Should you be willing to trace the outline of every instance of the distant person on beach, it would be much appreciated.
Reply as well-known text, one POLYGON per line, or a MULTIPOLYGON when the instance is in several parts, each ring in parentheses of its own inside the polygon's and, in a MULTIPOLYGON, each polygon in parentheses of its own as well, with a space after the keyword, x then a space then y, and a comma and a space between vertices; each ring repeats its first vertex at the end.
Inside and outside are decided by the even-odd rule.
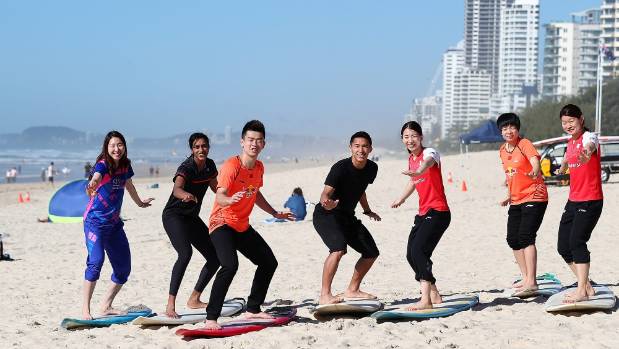
POLYGON ((11 179, 12 183, 16 183, 18 175, 18 172, 16 167, 14 167, 10 170, 11 174, 11 179))
POLYGON ((298 187, 294 188, 291 196, 287 200, 284 204, 284 208, 288 208, 292 213, 297 221, 305 220, 304 219, 307 213, 306 210, 306 203, 304 198, 302 189, 298 187))
POLYGON ((90 173, 92 170, 92 166, 90 162, 86 162, 86 163, 84 167, 84 176, 85 178, 89 178, 90 177, 90 173))
POLYGON ((260 192, 263 182, 264 167, 258 156, 265 146, 265 127, 259 120, 251 120, 244 125, 241 135, 241 154, 230 158, 221 166, 217 181, 217 189, 215 203, 210 215, 209 226, 210 235, 221 266, 214 281, 207 310, 206 329, 220 329, 222 327, 216 322, 220 315, 225 298, 239 265, 237 251, 241 253, 257 267, 252 284, 251 292, 247 300, 247 313, 243 316, 248 319, 272 319, 271 315, 261 311, 261 306, 265 299, 270 283, 278 264, 273 252, 267 243, 249 223, 249 216, 255 205, 276 218, 293 220, 294 216, 289 212, 280 212, 274 209, 260 192))
POLYGON ((87 257, 83 293, 82 318, 87 319, 92 319, 90 303, 105 257, 106 252, 112 266, 113 272, 111 277, 112 283, 101 304, 100 311, 101 315, 115 315, 124 313, 112 307, 113 300, 122 287, 127 282, 131 267, 131 261, 129 245, 120 215, 125 188, 137 206, 144 208, 149 207, 153 198, 141 200, 131 179, 134 174, 130 161, 127 156, 126 142, 124 137, 119 131, 110 131, 105 137, 101 152, 97 157, 94 170, 87 186, 87 192, 91 198, 84 215, 84 226, 85 240, 88 253, 87 257))
POLYGON ((201 294, 218 269, 219 263, 215 249, 209 235, 209 229, 199 216, 204 197, 209 188, 215 193, 217 189, 217 169, 215 163, 208 156, 210 146, 208 137, 202 133, 193 133, 189 138, 189 147, 192 153, 178 168, 173 178, 174 185, 173 190, 163 211, 162 218, 164 228, 178 256, 172 270, 166 312, 167 316, 173 318, 179 317, 175 310, 176 298, 183 277, 192 255, 192 245, 204 256, 205 261, 193 291, 187 302, 187 307, 193 309, 206 308, 207 304, 200 300, 201 294))
POLYGON ((320 197, 320 203, 316 206, 313 216, 313 226, 329 250, 329 254, 324 263, 323 269, 319 304, 329 304, 341 302, 346 298, 373 299, 377 297, 360 290, 361 282, 379 255, 379 251, 371 234, 361 221, 355 215, 355 208, 359 202, 363 210, 363 214, 376 221, 380 221, 381 217, 370 209, 365 190, 369 184, 373 183, 377 175, 378 168, 377 164, 367 158, 372 150, 372 141, 370 135, 363 130, 352 135, 349 145, 351 157, 336 162, 331 168, 324 182, 324 188, 320 197), (346 290, 342 293, 334 296, 331 287, 341 259, 347 252, 347 245, 361 254, 355 266, 351 280, 346 290))
POLYGON ((47 174, 47 180, 53 187, 54 185, 54 177, 55 173, 54 162, 51 162, 47 169, 46 176, 47 174))
POLYGON ((444 233, 450 224, 451 218, 450 210, 446 199, 441 172, 442 165, 439 153, 435 149, 423 147, 423 137, 421 125, 414 121, 409 121, 402 126, 401 131, 402 142, 409 154, 408 165, 408 170, 401 173, 411 177, 401 196, 392 203, 391 207, 396 208, 402 205, 413 192, 417 191, 419 199, 419 211, 414 220, 414 224, 409 235, 406 257, 415 274, 415 280, 420 282, 421 292, 421 299, 415 304, 405 309, 410 310, 431 309, 434 305, 442 303, 442 298, 436 284, 436 279, 433 273, 433 263, 431 259, 433 253, 444 233))
POLYGON ((153 177, 154 173, 154 168, 155 167, 151 166, 149 168, 149 176, 152 177, 153 177))
POLYGON ((158 165, 155 169, 155 176, 158 177, 159 175, 159 169, 158 165))
POLYGON ((5 173, 5 182, 8 183, 6 184, 11 183, 11 170, 9 169, 7 169, 5 173))
POLYGON ((46 174, 47 172, 45 167, 42 167, 41 170, 41 178, 42 182, 46 182, 46 174))
POLYGON ((520 125, 520 118, 515 113, 504 113, 497 118, 497 126, 506 142, 500 147, 499 154, 506 177, 507 193, 505 199, 500 202, 500 206, 509 206, 507 225, 507 244, 512 250, 521 274, 521 280, 512 286, 516 289, 524 292, 538 290, 538 285, 536 280, 537 266, 537 250, 535 245, 537 232, 542 222, 548 203, 548 195, 544 180, 540 173, 540 156, 530 140, 521 137, 519 133, 520 125))
POLYGON ((564 303, 573 303, 586 300, 596 294, 589 279, 590 263, 590 252, 586 246, 601 215, 603 206, 603 195, 601 177, 600 149, 598 137, 585 126, 585 119, 580 108, 572 104, 567 104, 561 109, 559 114, 563 130, 570 136, 564 158, 559 169, 557 170, 558 174, 565 174, 569 167, 570 185, 569 196, 561 218, 558 234, 558 251, 577 278, 578 287, 575 291, 568 294, 564 299, 564 303))

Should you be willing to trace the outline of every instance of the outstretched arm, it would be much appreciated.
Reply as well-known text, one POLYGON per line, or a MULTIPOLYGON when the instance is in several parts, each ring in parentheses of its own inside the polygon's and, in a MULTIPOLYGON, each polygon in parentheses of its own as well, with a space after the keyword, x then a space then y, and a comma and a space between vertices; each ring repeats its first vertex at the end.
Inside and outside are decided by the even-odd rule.
POLYGON ((407 184, 404 191, 400 197, 391 204, 391 208, 396 208, 402 205, 411 194, 415 191, 416 185, 414 181, 410 179, 407 184))
POLYGON ((325 210, 331 210, 335 208, 339 202, 339 200, 335 200, 331 199, 331 197, 335 190, 335 188, 328 185, 325 185, 325 186, 322 193, 321 192, 320 202, 322 206, 325 210))
POLYGON ((365 192, 364 192, 361 197, 359 201, 359 202, 363 209, 363 214, 367 215, 371 219, 375 219, 373 220, 380 221, 381 217, 370 209, 369 204, 367 200, 367 196, 365 192))
POLYGON ((185 180, 184 176, 177 175, 174 182, 173 192, 172 193, 175 197, 183 202, 187 202, 192 201, 196 203, 198 202, 196 197, 192 194, 184 190, 185 180))
POLYGON ((245 194, 245 192, 244 191, 240 191, 236 193, 235 192, 232 196, 228 196, 227 189, 225 188, 220 188, 222 187, 218 188, 217 187, 215 200, 218 205, 222 207, 226 207, 234 204, 238 202, 242 199, 245 194))
POLYGON ((281 219, 294 220, 294 215, 290 212, 280 212, 275 210, 268 202, 261 193, 262 192, 258 191, 256 199, 256 205, 269 214, 276 218, 281 219))
POLYGON ((150 198, 143 200, 140 198, 134 185, 131 179, 127 179, 125 187, 126 189, 129 193, 131 197, 136 204, 138 206, 143 208, 151 206, 150 201, 151 203, 154 199, 155 198, 150 198))
POLYGON ((88 195, 88 196, 93 197, 96 192, 97 187, 102 177, 100 173, 99 172, 95 172, 87 185, 86 191, 88 195))
POLYGON ((418 176, 422 174, 428 169, 433 166, 436 162, 433 157, 429 157, 428 159, 423 160, 418 168, 414 171, 406 170, 408 171, 403 171, 402 173, 409 176, 414 177, 418 176))

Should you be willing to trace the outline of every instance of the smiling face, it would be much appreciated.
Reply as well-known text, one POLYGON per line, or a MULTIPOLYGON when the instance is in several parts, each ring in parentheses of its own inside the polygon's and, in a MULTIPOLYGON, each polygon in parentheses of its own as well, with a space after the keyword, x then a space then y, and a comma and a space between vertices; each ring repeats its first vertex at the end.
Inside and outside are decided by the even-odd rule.
POLYGON ((201 161, 205 161, 208 155, 209 151, 209 146, 205 139, 203 138, 198 138, 193 142, 192 147, 192 154, 195 160, 201 161))
POLYGON ((259 154, 265 146, 265 140, 264 136, 261 132, 253 131, 247 131, 241 140, 240 143, 244 153, 248 156, 252 158, 257 158, 259 154))
POLYGON ((402 141, 409 153, 417 155, 421 152, 422 148, 422 144, 423 136, 416 132, 416 131, 409 128, 405 128, 402 133, 402 141))
POLYGON ((581 134, 584 130, 584 116, 579 118, 565 115, 561 117, 561 122, 563 130, 568 134, 572 136, 577 136, 581 134))
POLYGON ((117 137, 112 137, 109 142, 107 147, 107 151, 110 157, 117 163, 118 163, 125 153, 125 145, 121 139, 117 137))
POLYGON ((512 125, 508 124, 501 127, 501 133, 503 138, 507 143, 514 144, 518 141, 519 137, 519 132, 518 128, 514 125, 512 125))
POLYGON ((372 150, 372 147, 370 143, 366 138, 360 137, 355 137, 350 145, 351 154, 354 162, 360 163, 364 163, 367 159, 372 150))

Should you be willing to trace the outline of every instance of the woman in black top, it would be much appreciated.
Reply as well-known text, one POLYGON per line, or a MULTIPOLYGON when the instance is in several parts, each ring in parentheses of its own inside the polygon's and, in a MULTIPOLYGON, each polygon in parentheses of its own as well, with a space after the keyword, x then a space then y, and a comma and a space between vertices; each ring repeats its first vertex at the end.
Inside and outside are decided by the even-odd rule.
POLYGON ((204 133, 193 133, 188 140, 192 153, 179 167, 173 179, 174 187, 171 195, 162 214, 163 225, 178 256, 172 270, 166 314, 173 319, 179 317, 175 310, 176 296, 185 271, 192 255, 192 245, 203 255, 206 260, 194 289, 187 303, 188 308, 205 308, 208 304, 201 302, 200 297, 207 284, 214 275, 220 265, 213 245, 210 239, 208 228, 199 216, 200 210, 204 196, 209 187, 215 193, 217 186, 217 170, 214 162, 207 157, 209 150, 209 139, 204 133))

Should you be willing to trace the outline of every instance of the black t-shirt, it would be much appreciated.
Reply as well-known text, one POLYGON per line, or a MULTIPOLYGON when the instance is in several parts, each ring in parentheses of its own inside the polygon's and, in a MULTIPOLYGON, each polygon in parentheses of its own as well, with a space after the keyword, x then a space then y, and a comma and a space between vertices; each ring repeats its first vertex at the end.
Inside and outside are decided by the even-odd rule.
POLYGON ((339 161, 332 166, 324 184, 333 187, 335 190, 331 197, 334 201, 340 199, 338 204, 334 210, 344 213, 353 214, 358 203, 361 197, 365 191, 368 185, 374 181, 377 175, 378 165, 369 159, 363 169, 359 169, 355 168, 350 157, 339 161))
POLYGON ((179 166, 173 178, 173 183, 179 175, 185 179, 183 190, 194 195, 198 201, 197 205, 194 201, 185 202, 175 197, 172 193, 164 209, 164 213, 172 213, 190 216, 197 216, 199 215, 203 199, 209 187, 210 181, 217 176, 218 172, 215 164, 213 160, 207 158, 205 166, 202 170, 199 170, 191 155, 179 166))

